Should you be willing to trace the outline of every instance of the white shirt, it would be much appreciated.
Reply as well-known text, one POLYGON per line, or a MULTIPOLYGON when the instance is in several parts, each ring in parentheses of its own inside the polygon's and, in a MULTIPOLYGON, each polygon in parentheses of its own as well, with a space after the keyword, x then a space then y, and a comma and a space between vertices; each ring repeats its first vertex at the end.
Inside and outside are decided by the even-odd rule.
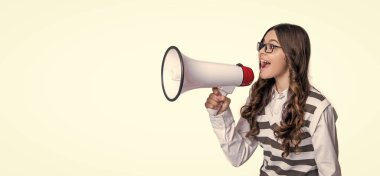
MULTIPOLYGON (((236 167, 241 165, 249 159, 259 144, 259 142, 252 138, 246 138, 245 136, 250 129, 250 125, 246 119, 240 118, 236 126, 230 108, 224 112, 216 116, 210 115, 210 120, 214 131, 224 152, 232 165, 236 167)), ((333 107, 330 105, 325 108, 317 125, 315 132, 312 136, 312 143, 314 148, 315 156, 314 158, 317 165, 319 176, 340 176, 341 174, 338 158, 338 143, 335 123, 337 119, 337 116, 333 107)), ((287 99, 287 89, 283 92, 279 93, 275 90, 271 101, 266 107, 269 111, 270 118, 280 124, 281 118, 281 111, 283 106, 287 99)))

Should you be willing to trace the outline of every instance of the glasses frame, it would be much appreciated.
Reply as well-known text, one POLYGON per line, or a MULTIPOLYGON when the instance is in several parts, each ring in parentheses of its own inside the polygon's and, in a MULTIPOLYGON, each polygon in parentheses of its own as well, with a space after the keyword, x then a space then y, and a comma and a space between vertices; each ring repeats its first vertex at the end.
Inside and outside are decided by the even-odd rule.
POLYGON ((267 53, 272 53, 275 48, 283 48, 280 46, 269 43, 265 43, 265 44, 262 42, 258 42, 257 45, 257 50, 259 53, 261 49, 264 48, 265 48, 264 52, 267 53))

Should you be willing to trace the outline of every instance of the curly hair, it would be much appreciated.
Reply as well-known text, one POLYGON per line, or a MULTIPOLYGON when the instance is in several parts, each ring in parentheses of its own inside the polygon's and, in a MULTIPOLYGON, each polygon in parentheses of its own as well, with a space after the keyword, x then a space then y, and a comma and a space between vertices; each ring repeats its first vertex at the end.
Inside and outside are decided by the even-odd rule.
MULTIPOLYGON (((301 152, 299 145, 302 140, 302 131, 301 129, 304 123, 304 108, 310 89, 310 84, 308 78, 308 68, 310 57, 310 41, 307 32, 302 27, 292 24, 283 23, 274 26, 268 29, 261 40, 262 43, 265 36, 269 31, 274 30, 285 54, 289 70, 289 81, 288 98, 284 105, 282 112, 282 120, 279 125, 274 131, 275 138, 283 140, 281 145, 283 150, 282 157, 287 157, 291 151, 291 148, 294 147, 294 152, 301 152)), ((264 112, 265 107, 270 103, 272 96, 272 89, 275 83, 275 78, 265 79, 260 78, 252 86, 250 94, 250 101, 240 109, 241 116, 249 122, 251 130, 247 133, 247 137, 255 137, 260 131, 258 127, 258 123, 256 117, 264 112)))

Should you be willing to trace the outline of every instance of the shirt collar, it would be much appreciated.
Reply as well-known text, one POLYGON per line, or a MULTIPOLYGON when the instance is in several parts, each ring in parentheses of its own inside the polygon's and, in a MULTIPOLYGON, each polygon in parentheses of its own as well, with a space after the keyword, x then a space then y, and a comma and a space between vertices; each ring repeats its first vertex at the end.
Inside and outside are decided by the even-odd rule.
POLYGON ((288 89, 283 90, 285 91, 279 92, 278 92, 275 85, 272 87, 272 98, 275 99, 281 99, 287 97, 288 89))

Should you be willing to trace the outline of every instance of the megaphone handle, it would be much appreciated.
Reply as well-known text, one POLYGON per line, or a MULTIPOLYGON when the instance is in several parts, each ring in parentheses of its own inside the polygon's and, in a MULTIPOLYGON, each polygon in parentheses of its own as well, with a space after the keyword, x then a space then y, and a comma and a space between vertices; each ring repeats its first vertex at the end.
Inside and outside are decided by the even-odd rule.
MULTIPOLYGON (((235 87, 236 86, 225 86, 223 87, 218 87, 218 89, 221 94, 221 95, 226 96, 227 94, 231 94, 233 91, 235 87)), ((215 109, 207 108, 207 112, 208 110, 209 115, 216 116, 218 111, 219 111, 220 107, 219 109, 215 109)))

